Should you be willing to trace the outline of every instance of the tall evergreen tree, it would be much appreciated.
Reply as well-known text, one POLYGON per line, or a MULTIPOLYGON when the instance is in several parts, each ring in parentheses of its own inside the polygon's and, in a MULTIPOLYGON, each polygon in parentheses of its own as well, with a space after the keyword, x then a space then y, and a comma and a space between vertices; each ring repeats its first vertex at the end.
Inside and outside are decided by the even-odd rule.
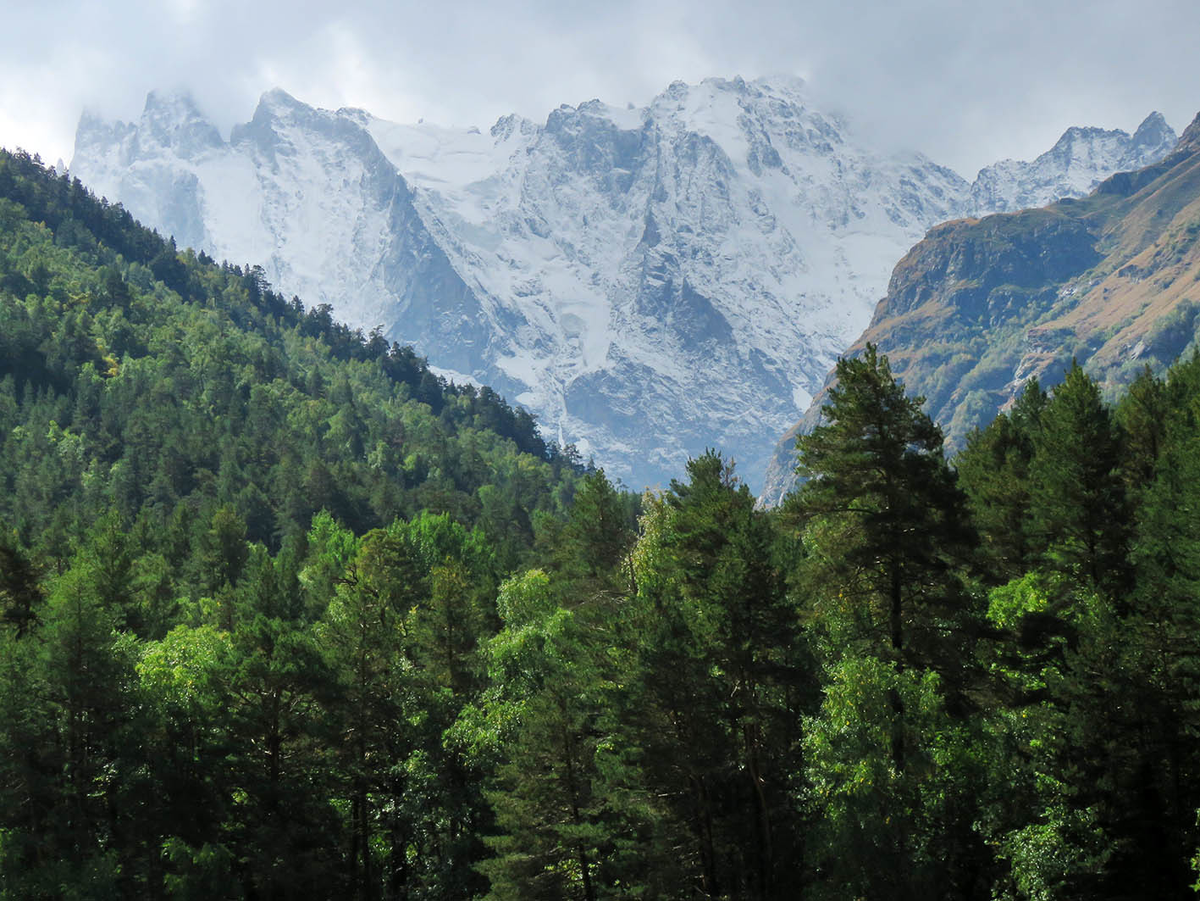
POLYGON ((854 599, 864 613, 860 620, 873 647, 900 664, 936 664, 948 668, 960 655, 960 645, 950 651, 944 640, 951 635, 958 641, 971 620, 963 595, 954 591, 954 569, 971 545, 973 536, 964 498, 943 455, 941 430, 921 409, 923 398, 910 398, 893 378, 887 360, 869 343, 861 357, 838 360, 836 378, 822 412, 825 423, 798 440, 799 473, 807 480, 795 501, 807 519, 837 533, 839 565, 854 573, 854 599))
POLYGON ((1087 588, 1114 594, 1128 586, 1126 559, 1130 513, 1122 480, 1122 450, 1120 432, 1096 385, 1075 361, 1045 407, 1034 442, 1035 450, 1031 467, 1032 493, 1030 513, 1034 531, 1044 547, 1048 564, 1087 588))
POLYGON ((623 674, 613 671, 614 656, 605 646, 589 639, 589 633, 604 622, 603 612, 591 606, 567 610, 559 605, 548 576, 536 570, 506 582, 498 601, 505 626, 486 646, 492 683, 484 697, 483 709, 504 757, 489 797, 495 811, 499 833, 487 840, 495 855, 479 866, 490 880, 489 899, 596 899, 635 896, 648 891, 644 879, 656 876, 645 866, 645 804, 636 781, 636 748, 615 729, 618 707, 610 697, 623 674))
POLYGON ((981 567, 987 580, 1005 582, 1024 574, 1040 548, 1030 529, 1029 518, 1031 499, 1030 468, 1034 452, 1034 440, 1048 398, 1034 378, 1025 387, 1009 413, 1002 413, 985 428, 969 435, 967 446, 954 460, 959 482, 967 497, 973 523, 980 534, 981 567))
POLYGON ((975 813, 962 716, 970 683, 977 616, 956 575, 970 548, 972 535, 964 501, 943 455, 941 430, 921 411, 922 398, 908 398, 873 345, 861 357, 839 361, 821 426, 799 440, 800 473, 808 479, 793 502, 806 526, 806 579, 825 661, 827 688, 821 711, 806 724, 807 778, 815 791, 810 797, 817 818, 819 891, 832 897, 961 898, 978 891, 973 874, 986 855, 969 827, 975 813))
POLYGON ((686 842, 687 854, 661 857, 693 891, 712 897, 785 898, 797 881, 803 862, 803 828, 786 780, 798 768, 799 720, 813 698, 812 671, 795 613, 787 604, 781 574, 774 561, 769 523, 727 461, 712 451, 687 463, 688 481, 674 481, 662 500, 648 500, 642 535, 634 554, 637 585, 631 640, 641 658, 632 713, 646 753, 648 778, 663 791, 669 811, 660 839, 664 844, 686 842))

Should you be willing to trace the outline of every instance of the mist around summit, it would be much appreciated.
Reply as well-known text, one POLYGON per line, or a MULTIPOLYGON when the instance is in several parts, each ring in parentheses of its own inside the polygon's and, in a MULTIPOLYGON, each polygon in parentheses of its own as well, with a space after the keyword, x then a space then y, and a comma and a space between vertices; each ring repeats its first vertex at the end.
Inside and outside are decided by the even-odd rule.
POLYGON ((874 148, 843 117, 817 109, 799 79, 737 80, 673 84, 642 109, 592 102, 552 110, 543 122, 505 115, 488 130, 396 124, 359 109, 320 110, 278 89, 264 95, 252 119, 224 137, 186 94, 152 94, 138 123, 107 122, 86 114, 78 129, 71 172, 160 231, 215 257, 261 265, 271 283, 311 304, 326 303, 345 321, 413 346, 450 379, 489 385, 535 413, 547 438, 571 444, 630 486, 664 485, 707 446, 725 447, 751 485, 759 486, 775 441, 804 411, 837 357, 864 330, 896 260, 933 225, 948 219, 1031 206, 1085 193, 1110 173, 1151 163, 1171 149, 1175 135, 1160 115, 1152 115, 1133 133, 1076 126, 1035 161, 1000 161, 969 181, 920 154, 874 148))

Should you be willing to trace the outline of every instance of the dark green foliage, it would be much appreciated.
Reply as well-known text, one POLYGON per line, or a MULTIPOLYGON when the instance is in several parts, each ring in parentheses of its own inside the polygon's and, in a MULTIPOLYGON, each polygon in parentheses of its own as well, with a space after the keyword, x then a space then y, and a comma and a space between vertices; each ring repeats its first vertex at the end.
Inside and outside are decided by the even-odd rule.
POLYGON ((359 532, 431 508, 473 523, 485 513, 493 536, 504 539, 511 564, 532 544, 531 512, 556 507, 555 484, 574 470, 569 457, 542 442, 528 413, 511 408, 491 390, 446 385, 409 348, 389 347, 376 332, 367 338, 333 321, 327 307, 309 311, 272 293, 259 271, 206 264, 139 227, 119 208, 99 203, 70 183, 49 176, 28 158, 0 153, 6 226, 0 239, 0 349, 0 413, 6 426, 0 475, 5 489, 0 513, 23 542, 63 562, 77 536, 62 531, 68 518, 81 523, 112 506, 129 522, 147 509, 161 524, 181 500, 208 517, 217 506, 229 507, 245 525, 247 537, 275 549, 285 535, 305 532, 313 514, 325 508, 359 532), (507 503, 489 502, 498 491, 507 503), (524 453, 535 459, 515 466, 524 453))
POLYGON ((822 426, 800 443, 807 484, 778 512, 761 511, 719 452, 705 453, 664 494, 635 498, 538 437, 532 419, 488 390, 445 385, 412 353, 274 294, 257 267, 230 267, 177 248, 23 156, 0 156, 0 898, 713 899, 1116 899, 1190 897, 1200 839, 1200 524, 1200 356, 1176 365, 1165 382, 1143 374, 1113 411, 1078 366, 1049 397, 1034 383, 948 466, 939 431, 874 350, 840 364, 822 426))
MULTIPOLYGON (((1165 384, 1147 374, 1136 381, 1114 415, 1100 400, 1097 388, 1076 365, 1024 431, 1033 437, 1027 481, 1015 481, 1010 497, 1029 494, 1026 533, 1030 551, 1019 571, 1006 566, 1000 572, 1013 581, 991 592, 990 620, 1002 630, 991 651, 1001 703, 994 706, 988 730, 1017 743, 992 751, 997 793, 983 822, 1010 866, 1015 891, 1036 897, 1180 897, 1188 881, 1189 848, 1197 843, 1192 815, 1198 803, 1188 775, 1200 761, 1182 749, 1180 731, 1193 715, 1188 672, 1195 656, 1192 617, 1196 594, 1187 584, 1190 520, 1189 494, 1197 484, 1189 472, 1195 430, 1190 412, 1197 399, 1191 363, 1178 365, 1165 384)), ((977 510, 1003 510, 1003 490, 978 476, 979 458, 964 466, 977 510)), ((997 535, 1004 535, 1001 517, 991 517, 997 535)), ((1002 421, 987 430, 1002 435, 1002 421)))
POLYGON ((563 549, 567 558, 563 563, 565 568, 579 567, 583 575, 594 579, 630 564, 628 559, 637 510, 630 502, 632 496, 620 493, 611 485, 602 469, 588 474, 578 485, 563 535, 564 540, 563 549))
POLYGON ((505 584, 498 602, 506 627, 488 643, 487 654, 491 683, 481 713, 495 729, 506 759, 497 770, 496 783, 489 796, 500 832, 487 840, 495 855, 479 867, 490 883, 489 899, 594 899, 619 897, 645 889, 647 850, 643 844, 649 825, 642 787, 638 784, 637 753, 619 729, 614 683, 622 672, 588 633, 611 620, 611 611, 580 607, 571 612, 558 606, 549 578, 538 570, 505 584))
POLYGON ((649 505, 635 559, 638 595, 631 639, 641 659, 639 678, 632 686, 634 712, 648 778, 662 798, 663 816, 655 842, 660 868, 678 896, 771 898, 791 896, 804 871, 804 819, 789 785, 799 766, 800 718, 816 700, 813 667, 774 555, 771 524, 719 454, 711 452, 688 463, 688 482, 674 481, 667 495, 649 505))
POLYGON ((948 654, 959 657, 942 646, 945 639, 960 640, 967 625, 963 620, 963 599, 955 586, 955 566, 962 561, 973 537, 964 499, 942 453, 942 431, 920 410, 922 398, 909 398, 892 378, 886 358, 879 358, 871 344, 860 358, 839 360, 836 384, 822 413, 829 422, 799 440, 800 471, 810 478, 795 501, 820 532, 837 534, 838 547, 831 549, 848 578, 846 591, 859 595, 852 601, 862 605, 865 633, 857 637, 878 653, 884 648, 898 664, 945 665, 948 654))
POLYGON ((987 428, 973 432, 968 438, 966 448, 954 460, 960 484, 968 495, 971 514, 980 537, 981 571, 1005 582, 1024 573, 1040 547, 1029 520, 1031 499, 1030 468, 1034 453, 1034 439, 1047 398, 1035 378, 1027 384, 1010 412, 1000 414, 987 428))
POLYGON ((1116 419, 1123 431, 1125 442, 1123 469, 1127 491, 1134 493, 1141 491, 1153 480, 1158 459, 1167 442, 1167 432, 1170 416, 1170 399, 1164 382, 1154 377, 1147 367, 1131 384, 1116 409, 1116 419))
POLYGON ((327 306, 309 311, 274 294, 258 269, 221 266, 178 249, 25 156, 0 153, 0 517, 0 607, 2 611, 5 814, 0 820, 0 895, 211 896, 211 892, 260 897, 465 897, 483 885, 471 864, 482 856, 490 814, 480 773, 442 737, 484 685, 475 647, 499 626, 492 604, 501 575, 532 554, 534 515, 563 522, 582 469, 572 457, 542 443, 532 419, 488 390, 447 385, 411 352, 335 323, 327 306))
POLYGON ((1121 474, 1122 440, 1110 410, 1102 403, 1098 387, 1075 363, 1042 412, 1034 441, 1034 455, 1031 465, 1031 517, 1034 533, 1049 563, 1090 588, 1115 592, 1124 587, 1124 564, 1129 516, 1121 474))
POLYGON ((957 577, 973 539, 965 501, 942 454, 942 433, 892 378, 887 363, 869 344, 862 357, 838 362, 838 384, 823 411, 827 423, 799 441, 801 468, 809 479, 794 501, 813 554, 807 572, 815 630, 821 641, 826 675, 825 699, 806 734, 808 780, 813 782, 821 843, 817 862, 825 878, 816 891, 829 897, 958 898, 974 891, 972 872, 985 854, 969 826, 977 813, 970 779, 976 775, 969 753, 970 729, 964 715, 976 676, 963 652, 981 633, 975 606, 957 577), (846 787, 840 775, 847 767, 860 767, 859 784, 846 787), (883 822, 869 812, 874 809, 888 810, 883 822))
POLYGON ((32 563, 12 541, 0 538, 0 608, 4 624, 14 627, 16 636, 20 638, 35 625, 38 618, 43 594, 38 574, 32 563))

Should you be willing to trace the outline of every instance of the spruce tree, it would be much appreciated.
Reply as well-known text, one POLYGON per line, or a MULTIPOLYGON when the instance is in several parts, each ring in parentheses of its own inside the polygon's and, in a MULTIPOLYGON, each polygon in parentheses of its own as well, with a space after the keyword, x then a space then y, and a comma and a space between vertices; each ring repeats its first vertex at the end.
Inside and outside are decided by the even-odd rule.
POLYGON ((972 520, 980 535, 979 564, 985 579, 992 582, 1005 582, 1023 575, 1035 556, 1038 545, 1030 533, 1029 520, 1030 496, 1030 467, 1034 451, 1034 438, 1047 397, 1035 378, 1025 386, 1010 412, 1000 414, 989 426, 970 435, 967 446, 954 462, 960 485, 967 496, 972 520))
POLYGON ((646 776, 663 798, 666 813, 655 840, 660 860, 697 893, 706 897, 787 898, 803 865, 802 826, 788 791, 788 777, 799 768, 799 721, 813 695, 811 669, 795 612, 786 602, 782 577, 773 557, 769 522, 721 454, 711 451, 687 464, 688 481, 674 481, 663 499, 647 499, 641 538, 634 553, 637 586, 630 643, 637 647, 640 665, 630 712, 646 754, 646 776))
POLYGON ((827 519, 847 524, 839 530, 839 560, 855 572, 870 642, 900 664, 947 662, 938 656, 948 653, 940 638, 965 625, 952 574, 973 540, 963 496, 944 457, 942 431, 922 410, 923 398, 906 396, 902 385, 893 379, 887 359, 869 343, 861 357, 838 360, 835 383, 822 410, 825 423, 798 440, 800 475, 807 479, 796 502, 808 521, 827 519))
POLYGON ((806 722, 806 779, 816 823, 813 862, 821 878, 816 892, 824 897, 970 898, 972 874, 986 853, 969 827, 975 816, 973 774, 962 715, 971 680, 975 615, 957 576, 972 543, 964 499, 942 453, 942 432, 893 378, 886 358, 869 344, 860 358, 840 360, 823 414, 825 423, 798 441, 801 475, 808 478, 794 504, 805 526, 805 577, 827 681, 822 710, 806 722))
POLYGON ((1075 361, 1044 410, 1034 444, 1035 450, 1031 468, 1032 490, 1030 514, 1035 535, 1046 549, 1045 555, 1050 567, 1070 576, 1081 587, 1115 593, 1127 585, 1125 555, 1128 539, 1129 510, 1121 477, 1122 453, 1120 432, 1096 385, 1075 361))

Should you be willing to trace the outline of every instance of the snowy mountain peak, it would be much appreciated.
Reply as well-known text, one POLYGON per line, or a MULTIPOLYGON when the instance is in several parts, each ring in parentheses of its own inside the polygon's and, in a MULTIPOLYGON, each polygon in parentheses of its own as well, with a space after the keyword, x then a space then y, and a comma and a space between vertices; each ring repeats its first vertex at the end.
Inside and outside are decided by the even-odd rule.
MULTIPOLYGON (((250 122, 234 127, 229 143, 214 143, 199 112, 176 102, 174 115, 128 127, 81 120, 72 171, 155 227, 220 258, 261 263, 279 290, 333 305, 338 315, 363 328, 382 326, 390 339, 412 343, 446 374, 490 384, 535 412, 549 435, 564 437, 635 488, 678 476, 687 457, 715 444, 729 450, 752 485, 760 478, 775 437, 798 418, 835 358, 864 328, 895 261, 935 223, 973 210, 1009 208, 1036 185, 1066 194, 1121 165, 1139 139, 1085 128, 1063 137, 1069 151, 989 168, 974 185, 917 153, 894 154, 871 147, 848 123, 813 106, 800 79, 710 79, 694 85, 676 81, 643 108, 616 107, 596 99, 552 110, 542 124, 511 114, 487 130, 390 123, 359 109, 318 110, 277 89, 264 95, 250 122)), ((1143 154, 1163 136, 1153 116, 1144 125, 1143 154)))
POLYGON ((981 170, 971 190, 970 214, 974 215, 1040 207, 1062 198, 1084 196, 1114 172, 1136 170, 1159 160, 1172 150, 1178 138, 1160 114, 1151 112, 1132 136, 1123 130, 1076 126, 1067 129, 1051 149, 1030 162, 1005 160, 981 170))
POLYGON ((105 120, 91 110, 85 109, 82 114, 76 130, 74 158, 94 159, 98 156, 114 157, 110 164, 116 166, 127 164, 128 160, 120 160, 121 149, 128 149, 129 141, 137 130, 137 126, 120 121, 105 120))
POLYGON ((182 89, 168 91, 152 90, 148 92, 143 107, 142 120, 146 122, 173 123, 181 123, 193 120, 208 121, 189 90, 182 89))
POLYGON ((246 142, 258 143, 266 147, 277 144, 276 138, 288 128, 313 126, 320 119, 326 119, 337 114, 317 110, 298 101, 282 89, 275 88, 262 95, 249 122, 234 126, 231 135, 230 144, 246 142))
POLYGON ((1146 148, 1153 152, 1164 146, 1171 147, 1177 140, 1175 132, 1170 127, 1161 113, 1154 111, 1141 123, 1132 135, 1132 145, 1139 148, 1146 148))
POLYGON ((1071 160, 1087 160, 1098 157, 1106 163, 1116 156, 1131 169, 1140 168, 1142 159, 1147 156, 1161 156, 1170 150, 1177 141, 1177 136, 1160 113, 1152 112, 1141 124, 1132 136, 1122 130, 1075 126, 1068 129, 1048 153, 1049 158, 1065 158, 1071 160))
POLYGON ((189 159, 224 146, 224 142, 218 130, 203 114, 190 93, 183 91, 164 93, 151 91, 147 96, 137 132, 137 146, 131 153, 140 157, 156 152, 168 151, 182 158, 189 159))
POLYGON ((337 116, 349 119, 364 128, 368 127, 373 117, 369 112, 361 108, 355 107, 341 107, 336 112, 337 116))
POLYGON ((286 119, 297 116, 307 117, 317 113, 315 109, 299 101, 283 89, 276 87, 266 92, 261 96, 252 120, 274 119, 286 119))
POLYGON ((773 73, 755 79, 750 83, 758 87, 768 86, 778 91, 786 92, 798 97, 804 94, 809 89, 806 80, 800 76, 790 73, 773 73))

